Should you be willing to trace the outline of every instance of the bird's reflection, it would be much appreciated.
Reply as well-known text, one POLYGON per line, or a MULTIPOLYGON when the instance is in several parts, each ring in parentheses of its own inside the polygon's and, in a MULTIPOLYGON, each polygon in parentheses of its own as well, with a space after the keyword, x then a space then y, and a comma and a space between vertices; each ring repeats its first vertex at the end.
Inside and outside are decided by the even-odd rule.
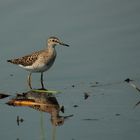
POLYGON ((16 97, 15 97, 11 99, 7 102, 8 105, 17 106, 27 106, 40 111, 47 112, 51 115, 51 121, 52 125, 57 126, 64 124, 65 119, 66 119, 72 116, 73 115, 67 116, 61 116, 59 115, 60 111, 64 112, 64 107, 60 107, 58 102, 56 98, 53 94, 48 93, 41 91, 40 93, 38 90, 34 91, 36 90, 31 90, 29 91, 21 94, 17 94, 16 97))

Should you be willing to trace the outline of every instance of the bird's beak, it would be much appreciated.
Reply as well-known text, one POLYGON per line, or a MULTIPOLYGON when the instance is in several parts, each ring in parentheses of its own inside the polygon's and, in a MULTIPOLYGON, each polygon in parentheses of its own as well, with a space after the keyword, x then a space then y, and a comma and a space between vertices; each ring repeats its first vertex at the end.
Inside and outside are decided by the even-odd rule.
POLYGON ((59 42, 59 44, 65 46, 69 47, 69 45, 62 42, 59 42))

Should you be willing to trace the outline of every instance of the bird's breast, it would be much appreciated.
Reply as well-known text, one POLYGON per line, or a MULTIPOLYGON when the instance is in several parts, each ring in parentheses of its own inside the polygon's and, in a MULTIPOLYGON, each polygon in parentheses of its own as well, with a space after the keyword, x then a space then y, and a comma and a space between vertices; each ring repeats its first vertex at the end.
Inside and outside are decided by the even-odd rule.
POLYGON ((25 69, 29 71, 36 72, 43 72, 48 70, 54 63, 56 56, 56 52, 53 51, 52 53, 44 53, 46 52, 42 53, 39 57, 38 55, 38 58, 34 64, 31 65, 33 66, 27 66, 25 69))

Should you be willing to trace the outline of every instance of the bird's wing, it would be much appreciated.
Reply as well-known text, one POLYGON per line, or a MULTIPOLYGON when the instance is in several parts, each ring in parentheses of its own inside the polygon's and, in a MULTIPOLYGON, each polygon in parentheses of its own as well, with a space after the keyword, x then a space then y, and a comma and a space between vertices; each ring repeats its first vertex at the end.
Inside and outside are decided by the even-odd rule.
POLYGON ((19 65, 28 66, 33 64, 37 59, 39 54, 42 53, 42 49, 41 51, 38 51, 28 55, 24 56, 20 58, 8 60, 6 61, 8 62, 19 65))

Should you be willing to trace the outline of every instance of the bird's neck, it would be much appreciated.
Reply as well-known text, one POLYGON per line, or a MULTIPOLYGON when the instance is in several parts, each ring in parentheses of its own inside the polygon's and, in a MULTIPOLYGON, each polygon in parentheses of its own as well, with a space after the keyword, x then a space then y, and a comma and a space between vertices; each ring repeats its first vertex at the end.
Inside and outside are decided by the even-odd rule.
POLYGON ((47 50, 47 51, 52 52, 56 51, 55 50, 55 46, 57 45, 48 45, 47 50))
POLYGON ((47 48, 53 49, 52 48, 54 49, 56 45, 57 44, 48 44, 47 48))

